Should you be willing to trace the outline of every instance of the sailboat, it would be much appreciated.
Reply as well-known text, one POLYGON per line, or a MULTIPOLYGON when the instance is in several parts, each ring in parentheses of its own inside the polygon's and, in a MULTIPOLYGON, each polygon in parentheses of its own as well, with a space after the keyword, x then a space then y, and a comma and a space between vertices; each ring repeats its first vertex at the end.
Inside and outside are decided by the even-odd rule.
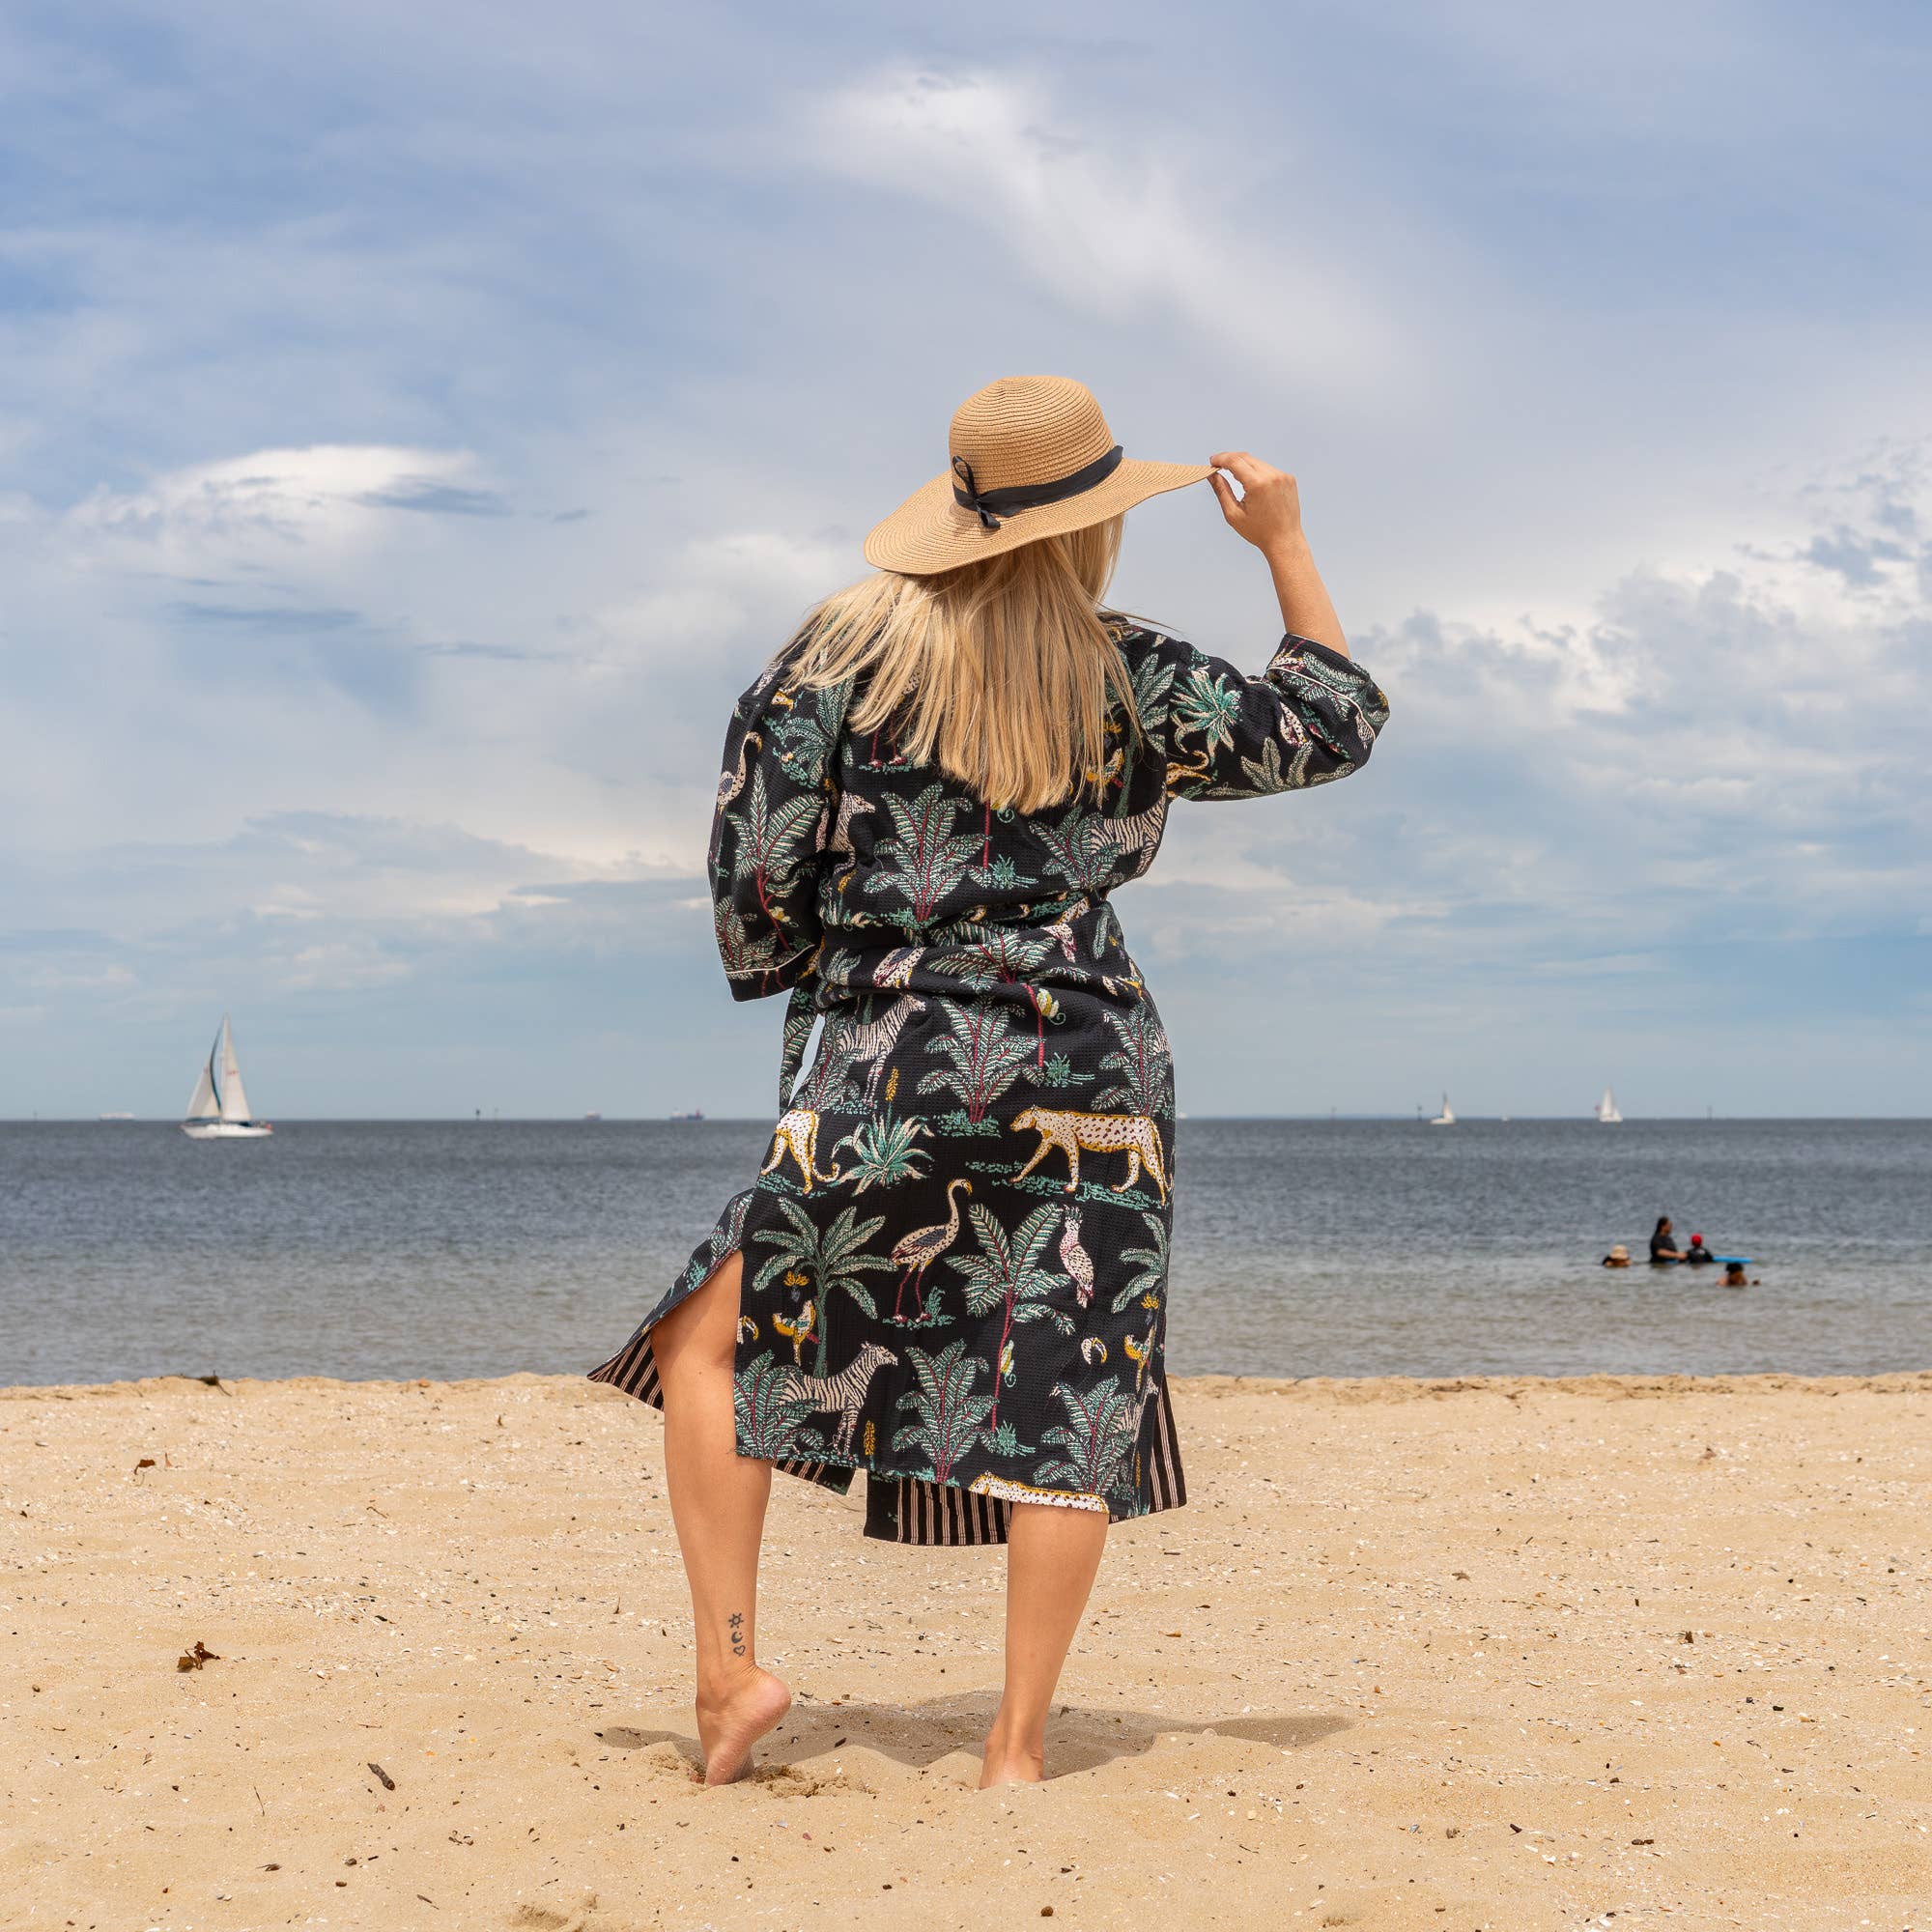
POLYGON ((268 1122, 252 1120, 239 1066, 229 1017, 226 1013, 206 1062, 202 1065, 182 1131, 193 1139, 255 1138, 269 1136, 273 1130, 268 1122))
POLYGON ((1442 1109, 1439 1115, 1431 1120, 1428 1123, 1433 1126, 1444 1126, 1458 1123, 1445 1091, 1442 1099, 1442 1109))
POLYGON ((1611 1087, 1606 1086, 1602 1098, 1595 1110, 1596 1119, 1603 1124, 1623 1123, 1623 1117, 1617 1107, 1611 1087))

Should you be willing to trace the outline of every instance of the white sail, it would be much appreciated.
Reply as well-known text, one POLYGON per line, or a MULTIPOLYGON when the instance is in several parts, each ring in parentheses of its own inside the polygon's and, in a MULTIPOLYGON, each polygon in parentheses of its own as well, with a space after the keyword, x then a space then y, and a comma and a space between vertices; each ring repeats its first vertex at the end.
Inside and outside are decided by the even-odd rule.
POLYGON ((1607 1085, 1596 1111, 1598 1120, 1604 1123, 1622 1123, 1623 1118, 1617 1107, 1612 1090, 1607 1085))
POLYGON ((201 1066, 185 1118, 190 1121, 220 1119, 221 1111, 215 1093, 214 1070, 221 1040, 218 1035, 214 1046, 201 1066))
POLYGON ((252 1119, 241 1074, 228 1016, 224 1015, 217 1049, 218 1056, 216 1081, 220 1118, 227 1122, 245 1122, 252 1119))
POLYGON ((1442 1100, 1442 1112, 1428 1123, 1434 1125, 1445 1125, 1458 1123, 1445 1091, 1442 1100))
POLYGON ((198 1141, 267 1138, 273 1132, 270 1124, 253 1121, 241 1074, 229 1018, 226 1014, 201 1071, 181 1131, 198 1141))

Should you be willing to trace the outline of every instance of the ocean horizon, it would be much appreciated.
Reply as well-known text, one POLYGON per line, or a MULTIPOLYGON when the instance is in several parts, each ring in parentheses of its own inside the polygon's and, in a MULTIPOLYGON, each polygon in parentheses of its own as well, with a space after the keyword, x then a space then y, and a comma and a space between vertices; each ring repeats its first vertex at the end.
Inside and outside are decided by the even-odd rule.
MULTIPOLYGON (((1932 1122, 1918 1121, 1481 1121, 1432 1130, 1406 1118, 1185 1119, 1179 1141, 1169 1352, 1171 1371, 1279 1377, 1752 1373, 1865 1375, 1932 1365, 1932 1122), (1756 1287, 1725 1291, 1716 1269, 1650 1269, 1639 1258, 1659 1212, 1723 1254, 1750 1255, 1756 1287), (1640 1260, 1626 1272, 1599 1265, 1619 1240, 1640 1260)), ((271 1141, 197 1145, 165 1121, 0 1124, 0 1384, 96 1382, 172 1373, 375 1379, 585 1371, 618 1347, 765 1154, 767 1122, 477 1121, 290 1121, 271 1141)))

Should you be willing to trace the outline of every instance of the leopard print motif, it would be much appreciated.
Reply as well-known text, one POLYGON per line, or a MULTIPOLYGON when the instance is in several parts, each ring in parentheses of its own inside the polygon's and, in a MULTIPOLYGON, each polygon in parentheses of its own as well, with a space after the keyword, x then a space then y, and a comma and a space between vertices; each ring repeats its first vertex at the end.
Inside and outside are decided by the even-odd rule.
POLYGON ((780 1119, 775 1129, 771 1158, 760 1171, 761 1175, 771 1174, 781 1166, 788 1151, 804 1175, 804 1191, 809 1194, 814 1180, 834 1184, 843 1178, 838 1172, 822 1173, 815 1171, 815 1148, 820 1117, 814 1110, 795 1107, 780 1119))
POLYGON ((1147 1116, 1104 1114, 1028 1108, 1011 1121, 1013 1130, 1031 1129, 1041 1135, 1039 1146, 1015 1179, 1024 1179, 1055 1149, 1067 1155, 1070 1176, 1065 1191, 1071 1195, 1079 1185, 1080 1151, 1127 1152, 1130 1164, 1127 1178, 1110 1191, 1122 1193, 1139 1179, 1143 1166, 1157 1185, 1163 1204, 1168 1196, 1157 1124, 1147 1116))

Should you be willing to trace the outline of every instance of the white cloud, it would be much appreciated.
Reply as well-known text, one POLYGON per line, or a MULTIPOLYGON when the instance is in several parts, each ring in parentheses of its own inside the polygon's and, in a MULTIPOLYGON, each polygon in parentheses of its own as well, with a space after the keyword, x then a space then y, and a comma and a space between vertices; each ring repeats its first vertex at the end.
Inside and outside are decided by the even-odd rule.
POLYGON ((469 452, 370 445, 322 445, 266 450, 169 470, 137 490, 98 490, 67 514, 66 530, 82 551, 103 548, 125 564, 138 552, 151 552, 167 568, 229 567, 263 558, 286 565, 291 548, 319 551, 325 559, 402 533, 400 513, 412 509, 484 509, 496 501, 474 484, 479 465, 469 452))
MULTIPOLYGON (((883 190, 932 205, 993 235, 1038 283, 1074 309, 1113 319, 1141 303, 1161 307, 1208 343, 1235 352, 1261 374, 1346 387, 1387 404, 1415 379, 1421 350, 1391 305, 1370 294, 1341 251, 1327 247, 1311 212, 1287 203, 1264 240, 1231 216, 1199 135, 1114 116, 1084 123, 1070 101, 1024 71, 947 72, 902 68, 882 71, 817 102, 809 115, 803 151, 820 164, 883 190)), ((950 307, 970 307, 983 293, 966 284, 935 295, 950 307)))
MULTIPOLYGON (((1122 908, 1170 1013, 1212 984, 1209 1050, 1247 976, 1264 1035, 1283 986, 1320 984, 1337 1031, 1454 1030, 1490 1001, 1506 1049, 1520 1017, 1497 987, 1549 984, 1548 1040, 1623 982, 1664 1002, 1785 957, 1785 937, 1923 930, 1925 533, 1920 261, 1908 73, 1872 34, 1765 24, 1732 2, 1689 23, 1667 88, 1654 86, 1657 11, 1527 31, 1516 1, 1366 29, 1346 10, 1228 14, 1173 62, 1173 14, 1117 9, 1106 43, 1027 28, 953 67, 947 29, 592 8, 539 34, 491 0, 492 33, 464 35, 449 0, 400 15, 351 0, 320 41, 268 10, 171 15, 158 45, 24 29, 0 89, 23 146, 75 158, 37 177, 0 240, 10 301, 0 319, 1 999, 49 1015, 48 1088, 74 1051, 110 1058, 95 1019, 206 1002, 231 977, 394 1007, 397 1034, 476 1025, 441 994, 465 974, 514 979, 517 1024, 556 1009, 580 953, 663 944, 684 986, 714 985, 696 870, 725 706, 808 602, 858 569, 857 531, 934 469, 946 406, 1004 365, 1088 374, 1128 438, 1246 440, 1300 469, 1322 566, 1397 714, 1370 776, 1306 801, 1179 811, 1157 883, 1122 908), (1823 455, 1890 424, 1898 444, 1828 469, 1823 455)), ((1131 600, 1252 666, 1270 646, 1266 579, 1199 494, 1135 520, 1131 600)), ((1267 1102, 1251 1047, 1205 1090, 1267 1102)), ((1865 1010, 1848 971, 1827 997, 1865 1010)))

